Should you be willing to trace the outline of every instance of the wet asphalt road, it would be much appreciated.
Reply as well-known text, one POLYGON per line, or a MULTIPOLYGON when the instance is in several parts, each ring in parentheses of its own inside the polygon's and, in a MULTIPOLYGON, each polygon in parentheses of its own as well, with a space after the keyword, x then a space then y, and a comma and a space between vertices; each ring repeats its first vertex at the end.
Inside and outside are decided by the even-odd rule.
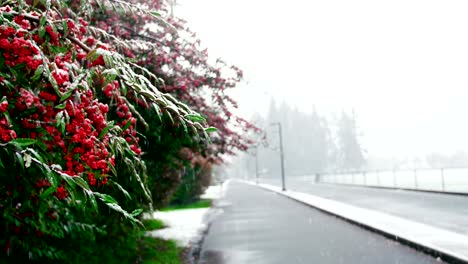
MULTIPOLYGON (((286 183, 287 190, 307 193, 345 203, 363 208, 380 211, 407 219, 463 234, 468 235, 468 196, 460 195, 451 195, 435 193, 408 191, 343 185, 321 184, 315 184, 311 181, 306 182, 300 179, 289 178, 286 183)), ((272 180, 262 179, 261 183, 265 183, 280 186, 280 181, 276 180, 272 180)))
POLYGON ((219 206, 224 211, 213 222, 203 243, 199 264, 233 264, 254 263, 258 264, 291 263, 346 263, 381 264, 390 263, 394 264, 413 263, 443 263, 427 255, 342 220, 274 193, 246 184, 235 182, 230 182, 225 198, 219 201, 219 206))

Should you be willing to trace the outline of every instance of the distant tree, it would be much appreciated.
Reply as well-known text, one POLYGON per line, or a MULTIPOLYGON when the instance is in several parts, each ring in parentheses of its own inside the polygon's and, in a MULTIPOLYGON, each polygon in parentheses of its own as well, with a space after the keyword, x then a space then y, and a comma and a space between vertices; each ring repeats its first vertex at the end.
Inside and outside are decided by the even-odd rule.
POLYGON ((327 145, 326 161, 327 167, 326 165, 325 171, 336 171, 340 166, 338 160, 339 162, 339 151, 336 140, 337 136, 336 135, 336 130, 333 130, 330 126, 330 121, 325 118, 322 118, 323 127, 325 135, 326 147, 327 145))
POLYGON ((290 177, 308 175, 341 169, 349 170, 362 168, 365 163, 364 152, 360 144, 354 116, 344 113, 336 120, 337 126, 330 129, 329 121, 318 113, 314 108, 311 113, 302 112, 284 102, 278 105, 275 100, 271 99, 266 119, 255 113, 252 123, 258 127, 265 128, 267 146, 262 145, 264 140, 261 136, 257 138, 258 148, 247 153, 235 162, 236 173, 253 177, 255 173, 255 154, 257 150, 260 177, 279 179, 281 173, 279 147, 278 127, 269 125, 276 122, 282 123, 282 129, 284 152, 285 174, 290 177))
POLYGON ((356 169, 360 169, 364 165, 365 161, 362 148, 359 142, 358 137, 356 126, 355 114, 349 115, 343 111, 340 118, 338 122, 337 139, 338 150, 339 150, 338 156, 340 168, 345 170, 356 169))
POLYGON ((321 118, 314 109, 314 111, 308 119, 309 121, 308 126, 309 130, 308 133, 310 136, 307 142, 310 147, 309 151, 310 153, 310 165, 314 172, 323 172, 328 166, 328 154, 331 147, 331 141, 328 140, 329 131, 327 122, 325 118, 321 118))
MULTIPOLYGON (((278 107, 273 99, 272 98, 266 120, 262 122, 268 125, 274 122, 281 122, 282 126, 286 174, 291 176, 311 174, 324 171, 328 166, 329 154, 333 144, 331 140, 330 133, 327 120, 319 115, 314 109, 312 113, 305 113, 298 110, 283 102, 278 107)), ((270 176, 275 177, 279 177, 280 173, 279 150, 279 141, 276 127, 271 127, 266 129, 269 144, 267 149, 261 150, 260 167, 266 168, 270 176)))

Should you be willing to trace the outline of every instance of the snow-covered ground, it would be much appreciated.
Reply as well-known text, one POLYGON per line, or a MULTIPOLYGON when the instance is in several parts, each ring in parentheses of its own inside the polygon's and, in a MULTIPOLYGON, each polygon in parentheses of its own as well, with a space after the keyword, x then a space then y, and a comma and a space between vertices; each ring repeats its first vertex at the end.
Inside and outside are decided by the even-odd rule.
POLYGON ((225 190, 227 187, 228 180, 223 184, 218 185, 214 186, 210 186, 200 198, 203 199, 211 199, 216 200, 223 197, 225 190))
MULTIPOLYGON (((154 218, 162 220, 167 227, 163 229, 147 232, 148 235, 165 239, 170 239, 174 240, 182 247, 186 247, 200 239, 202 234, 207 229, 211 217, 209 217, 212 210, 211 208, 203 208, 199 209, 193 209, 177 210, 166 212, 155 212, 148 218, 154 218)), ((228 181, 227 181, 220 185, 211 186, 206 190, 204 195, 202 195, 201 199, 212 199, 215 201, 222 198, 227 187, 228 181)))

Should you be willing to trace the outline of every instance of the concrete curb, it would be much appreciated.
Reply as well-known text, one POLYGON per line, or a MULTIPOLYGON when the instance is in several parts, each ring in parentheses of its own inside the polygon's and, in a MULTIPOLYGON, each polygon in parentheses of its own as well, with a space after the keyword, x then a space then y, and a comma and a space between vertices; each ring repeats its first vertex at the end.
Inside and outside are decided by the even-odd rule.
POLYGON ((204 221, 206 225, 203 229, 199 230, 199 232, 198 236, 194 237, 190 243, 189 242, 189 247, 190 249, 188 253, 188 258, 189 262, 185 264, 195 264, 199 262, 201 255, 202 248, 204 241, 205 238, 209 231, 211 227, 211 225, 215 218, 222 213, 222 210, 214 207, 211 207, 204 216, 204 221))
POLYGON ((199 263, 201 255, 203 245, 205 238, 208 233, 215 218, 221 214, 222 214, 223 210, 218 207, 219 199, 223 199, 228 188, 228 184, 232 181, 229 179, 225 181, 220 185, 221 190, 221 194, 219 198, 218 198, 213 200, 214 204, 207 212, 204 216, 204 222, 206 226, 199 234, 199 236, 193 239, 190 244, 190 251, 188 252, 189 258, 189 262, 186 264, 195 264, 199 263))
POLYGON ((391 215, 346 204, 304 193, 289 191, 282 191, 280 187, 264 184, 257 184, 253 182, 241 181, 250 185, 259 187, 282 195, 294 200, 322 211, 329 214, 334 215, 347 221, 383 235, 389 238, 403 243, 441 259, 450 263, 468 263, 468 236, 462 235, 405 219, 391 215))

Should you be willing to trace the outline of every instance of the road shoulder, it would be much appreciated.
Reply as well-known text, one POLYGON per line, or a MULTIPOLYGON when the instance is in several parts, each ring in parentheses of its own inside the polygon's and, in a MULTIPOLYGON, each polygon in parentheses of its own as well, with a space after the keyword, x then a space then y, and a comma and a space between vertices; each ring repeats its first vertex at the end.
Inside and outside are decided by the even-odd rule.
POLYGON ((291 191, 283 191, 278 187, 266 184, 258 184, 251 182, 245 182, 251 185, 266 189, 282 195, 325 212, 335 215, 346 220, 382 234, 386 236, 405 243, 452 263, 468 263, 468 236, 463 235, 424 224, 419 223, 376 211, 362 208, 304 193, 291 191))

